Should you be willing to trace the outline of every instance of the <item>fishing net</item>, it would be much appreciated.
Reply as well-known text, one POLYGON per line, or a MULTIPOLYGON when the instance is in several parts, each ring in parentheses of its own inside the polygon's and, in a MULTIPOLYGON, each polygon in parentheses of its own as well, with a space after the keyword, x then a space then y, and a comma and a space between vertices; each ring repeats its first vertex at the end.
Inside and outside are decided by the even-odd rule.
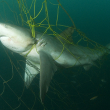
MULTIPOLYGON (((22 57, 15 53, 11 52, 7 49, 1 45, 0 50, 1 52, 0 65, 0 110, 71 110, 90 109, 95 102, 90 102, 100 96, 104 93, 101 87, 105 84, 103 82, 107 82, 103 79, 107 79, 108 75, 105 72, 105 70, 100 70, 102 64, 105 59, 107 59, 106 55, 101 59, 97 61, 98 65, 97 67, 93 67, 93 69, 86 71, 81 67, 61 69, 55 74, 50 84, 48 92, 45 98, 45 103, 43 106, 39 97, 39 75, 37 75, 28 89, 25 88, 24 81, 25 61, 25 57, 22 57), (100 81, 103 76, 102 81, 100 81)), ((0 16, 1 22, 6 22, 28 28, 32 31, 32 37, 35 38, 35 30, 49 35, 53 37, 57 37, 61 44, 65 48, 72 54, 69 49, 65 47, 65 42, 75 46, 82 45, 90 49, 94 54, 94 48, 103 53, 105 47, 90 39, 82 32, 78 29, 76 27, 74 22, 69 14, 65 9, 62 4, 59 0, 31 0, 5 0, 0 2, 0 16), (63 31, 68 28, 71 32, 71 34, 63 33, 63 31)), ((102 103, 101 99, 98 103, 102 103)), ((63 50, 62 48, 61 54, 58 57, 62 54, 63 50)))

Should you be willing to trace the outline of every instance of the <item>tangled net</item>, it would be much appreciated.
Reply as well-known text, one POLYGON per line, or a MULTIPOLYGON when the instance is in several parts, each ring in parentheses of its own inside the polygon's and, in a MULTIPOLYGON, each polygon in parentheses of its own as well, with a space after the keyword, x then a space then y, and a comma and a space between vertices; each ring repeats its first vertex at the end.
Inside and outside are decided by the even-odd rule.
MULTIPOLYGON (((102 74, 98 69, 89 71, 89 75, 80 67, 75 68, 74 71, 71 68, 58 71, 54 77, 50 85, 50 88, 46 96, 46 104, 42 105, 39 98, 39 76, 36 77, 31 85, 29 89, 26 89, 24 83, 24 76, 25 58, 21 58, 20 56, 16 54, 11 52, 5 48, 3 47, 0 52, 4 54, 1 56, 5 58, 6 63, 4 63, 4 60, 1 60, 1 64, 0 85, 1 86, 0 93, 0 99, 1 105, 0 110, 71 110, 75 109, 76 110, 80 107, 85 109, 88 108, 87 103, 89 103, 88 101, 88 97, 92 98, 90 97, 97 98, 98 91, 100 91, 99 85, 100 84, 95 81, 99 80, 102 74), (87 92, 83 92, 85 87, 87 92), (84 78, 83 80, 80 78, 84 78), (93 78, 95 77, 96 79, 93 78)), ((7 22, 19 25, 25 27, 30 28, 30 29, 32 33, 32 37, 35 38, 35 32, 36 30, 49 35, 55 37, 60 41, 64 48, 62 50, 60 55, 62 54, 63 50, 65 48, 65 43, 68 43, 75 46, 79 45, 83 45, 83 44, 93 52, 94 52, 94 48, 102 52, 105 47, 88 38, 85 34, 78 29, 76 27, 74 22, 69 14, 62 5, 59 0, 54 1, 54 3, 49 0, 41 0, 40 2, 36 0, 29 1, 25 0, 13 0, 13 2, 9 3, 8 1, 4 1, 0 2, 1 3, 3 12, 1 12, 0 17, 3 22, 7 22), (64 22, 60 24, 61 20, 62 12, 65 19, 66 18, 70 25, 72 26, 67 26, 64 22), (65 33, 63 33, 63 31, 68 28, 72 29, 72 30, 71 34, 65 33), (9 12, 11 16, 9 16, 7 12, 9 12), (56 13, 53 16, 52 13, 56 13)), ((103 60, 98 60, 99 65, 98 68, 101 65, 103 60)), ((71 50, 70 52, 68 48, 67 49, 72 55, 71 50)), ((105 59, 106 57, 102 58, 105 59)), ((105 77, 107 77, 106 74, 105 77)))

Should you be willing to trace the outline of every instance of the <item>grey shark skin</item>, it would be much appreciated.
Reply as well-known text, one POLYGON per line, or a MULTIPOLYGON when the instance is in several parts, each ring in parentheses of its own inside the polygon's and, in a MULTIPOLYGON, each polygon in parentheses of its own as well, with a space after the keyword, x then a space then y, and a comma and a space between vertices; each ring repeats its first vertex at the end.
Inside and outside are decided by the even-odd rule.
MULTIPOLYGON (((104 51, 95 50, 95 49, 91 51, 91 50, 85 47, 80 46, 76 45, 72 45, 67 43, 64 44, 66 45, 62 45, 63 40, 61 39, 59 40, 55 37, 48 36, 48 35, 37 32, 36 33, 36 38, 34 39, 32 38, 31 33, 29 30, 21 27, 9 24, 1 23, 0 24, 0 40, 3 45, 12 51, 17 53, 23 56, 26 56, 26 63, 24 79, 25 84, 27 88, 29 87, 32 81, 39 72, 40 74, 40 98, 42 103, 43 103, 45 95, 48 90, 49 84, 54 74, 57 70, 58 69, 58 65, 60 65, 64 67, 81 66, 82 65, 83 66, 85 70, 87 70, 93 65, 95 65, 94 61, 100 58, 106 53, 108 52, 108 49, 110 49, 110 44, 108 44, 106 50, 105 48, 101 49, 104 51), (35 44, 36 40, 38 42, 35 44)), ((67 31, 66 29, 65 33, 67 31)))

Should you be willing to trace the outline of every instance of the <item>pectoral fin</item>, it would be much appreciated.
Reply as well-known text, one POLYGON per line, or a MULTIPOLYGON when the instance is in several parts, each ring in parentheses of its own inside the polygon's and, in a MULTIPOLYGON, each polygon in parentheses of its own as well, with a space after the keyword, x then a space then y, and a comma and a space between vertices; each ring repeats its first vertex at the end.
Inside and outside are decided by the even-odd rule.
POLYGON ((36 75, 39 73, 39 69, 33 64, 29 61, 27 59, 26 61, 25 74, 24 78, 25 86, 28 88, 36 75))
POLYGON ((46 95, 46 93, 48 90, 49 85, 52 78, 52 77, 57 69, 56 65, 55 65, 54 61, 51 56, 47 54, 44 52, 40 51, 39 53, 40 57, 40 98, 42 103, 43 103, 45 95, 46 95))

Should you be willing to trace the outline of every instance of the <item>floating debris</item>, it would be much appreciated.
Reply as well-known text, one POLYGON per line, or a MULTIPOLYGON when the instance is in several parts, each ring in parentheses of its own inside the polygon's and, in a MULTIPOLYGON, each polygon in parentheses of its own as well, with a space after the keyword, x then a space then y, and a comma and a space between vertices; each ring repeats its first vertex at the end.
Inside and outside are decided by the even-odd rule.
POLYGON ((90 100, 94 100, 99 96, 95 96, 91 98, 90 99, 90 100))

